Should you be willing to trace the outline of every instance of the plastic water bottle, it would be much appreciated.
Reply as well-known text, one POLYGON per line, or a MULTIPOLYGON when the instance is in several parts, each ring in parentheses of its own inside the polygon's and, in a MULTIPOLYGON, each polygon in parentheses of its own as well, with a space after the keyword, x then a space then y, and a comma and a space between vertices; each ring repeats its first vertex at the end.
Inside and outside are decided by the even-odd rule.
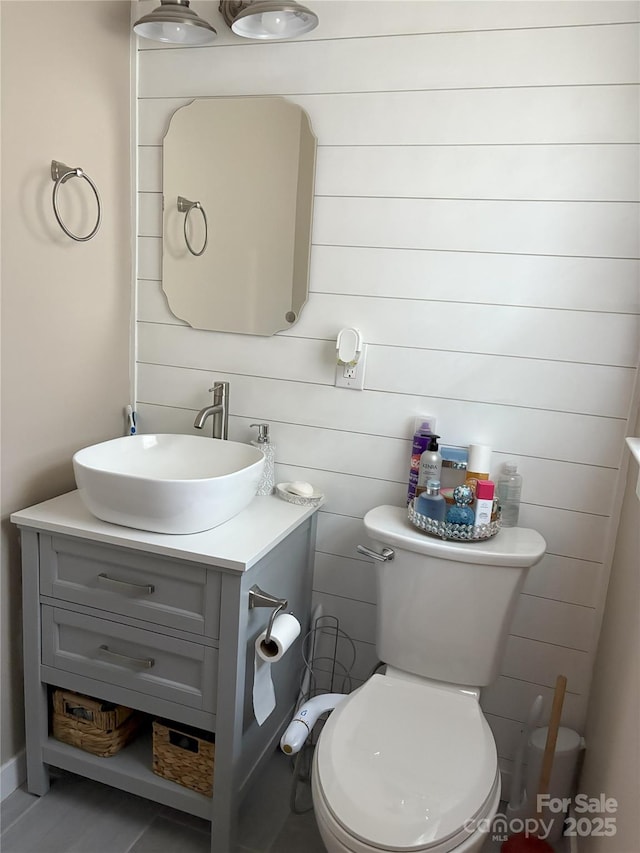
POLYGON ((497 485, 497 491, 500 507, 501 505, 501 523, 503 527, 516 527, 518 523, 520 505, 522 486, 522 477, 517 471, 517 464, 513 462, 508 462, 504 464, 503 473, 498 480, 497 485))

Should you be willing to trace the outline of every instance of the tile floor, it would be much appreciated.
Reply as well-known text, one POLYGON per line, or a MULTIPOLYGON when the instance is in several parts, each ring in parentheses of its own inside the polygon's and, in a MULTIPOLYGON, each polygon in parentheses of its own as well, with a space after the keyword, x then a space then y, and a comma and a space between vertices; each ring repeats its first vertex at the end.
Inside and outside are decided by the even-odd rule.
MULTIPOLYGON (((40 799, 19 788, 2 802, 0 848, 3 853, 209 853, 209 822, 66 772, 54 771, 50 793, 40 799)), ((316 826, 312 810, 300 815, 291 812, 292 762, 278 751, 268 764, 259 783, 248 795, 241 809, 238 853, 325 853, 316 826)), ((300 807, 311 804, 308 786, 298 787, 300 807)))
MULTIPOLYGON (((0 846, 2 853, 209 853, 209 822, 69 773, 56 771, 49 795, 38 798, 19 788, 2 802, 0 846)), ((241 809, 238 853, 326 853, 318 832, 312 810, 299 815, 291 812, 292 762, 277 751, 267 766, 259 783, 248 795, 241 809)), ((311 804, 309 787, 302 783, 297 789, 299 807, 303 808, 311 804)), ((500 853, 500 842, 489 838, 482 853, 500 853)), ((564 848, 559 844, 555 851, 563 853, 564 848)))

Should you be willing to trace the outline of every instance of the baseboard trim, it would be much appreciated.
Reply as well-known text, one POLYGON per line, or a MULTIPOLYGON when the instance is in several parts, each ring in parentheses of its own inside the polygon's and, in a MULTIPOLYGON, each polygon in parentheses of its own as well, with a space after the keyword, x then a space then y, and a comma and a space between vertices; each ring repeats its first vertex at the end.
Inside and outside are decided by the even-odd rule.
POLYGON ((14 757, 3 764, 0 768, 0 801, 4 800, 8 796, 25 782, 26 778, 26 760, 24 748, 14 757))

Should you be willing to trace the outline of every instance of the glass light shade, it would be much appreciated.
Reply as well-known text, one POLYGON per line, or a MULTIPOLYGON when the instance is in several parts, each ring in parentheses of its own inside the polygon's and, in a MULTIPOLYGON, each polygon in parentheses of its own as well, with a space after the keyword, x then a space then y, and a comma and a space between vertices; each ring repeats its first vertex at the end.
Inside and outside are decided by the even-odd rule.
POLYGON ((295 2, 277 2, 277 0, 256 0, 256 2, 250 3, 235 16, 231 28, 236 35, 248 38, 266 40, 293 38, 313 30, 318 24, 319 20, 317 15, 307 8, 295 2))
POLYGON ((166 43, 190 45, 199 45, 212 43, 216 36, 216 30, 189 8, 189 0, 161 0, 161 6, 141 18, 134 24, 133 29, 136 34, 142 37, 166 43))

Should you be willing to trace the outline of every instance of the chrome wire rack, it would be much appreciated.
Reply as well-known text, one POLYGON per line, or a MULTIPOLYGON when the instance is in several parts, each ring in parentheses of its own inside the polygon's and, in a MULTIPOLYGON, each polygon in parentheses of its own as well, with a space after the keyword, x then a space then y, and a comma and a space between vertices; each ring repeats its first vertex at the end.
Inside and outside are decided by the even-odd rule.
MULTIPOLYGON (((309 699, 324 693, 349 693, 353 688, 352 671, 356 661, 356 649, 352 638, 341 628, 337 617, 329 615, 316 615, 313 619, 309 632, 304 636, 302 657, 304 662, 301 678, 300 690, 296 711, 309 699), (346 663, 338 658, 346 658, 346 663)), ((295 757, 293 765, 293 778, 290 799, 290 810, 298 815, 310 811, 312 807, 310 787, 313 752, 326 717, 320 719, 311 732, 304 746, 295 757)))

